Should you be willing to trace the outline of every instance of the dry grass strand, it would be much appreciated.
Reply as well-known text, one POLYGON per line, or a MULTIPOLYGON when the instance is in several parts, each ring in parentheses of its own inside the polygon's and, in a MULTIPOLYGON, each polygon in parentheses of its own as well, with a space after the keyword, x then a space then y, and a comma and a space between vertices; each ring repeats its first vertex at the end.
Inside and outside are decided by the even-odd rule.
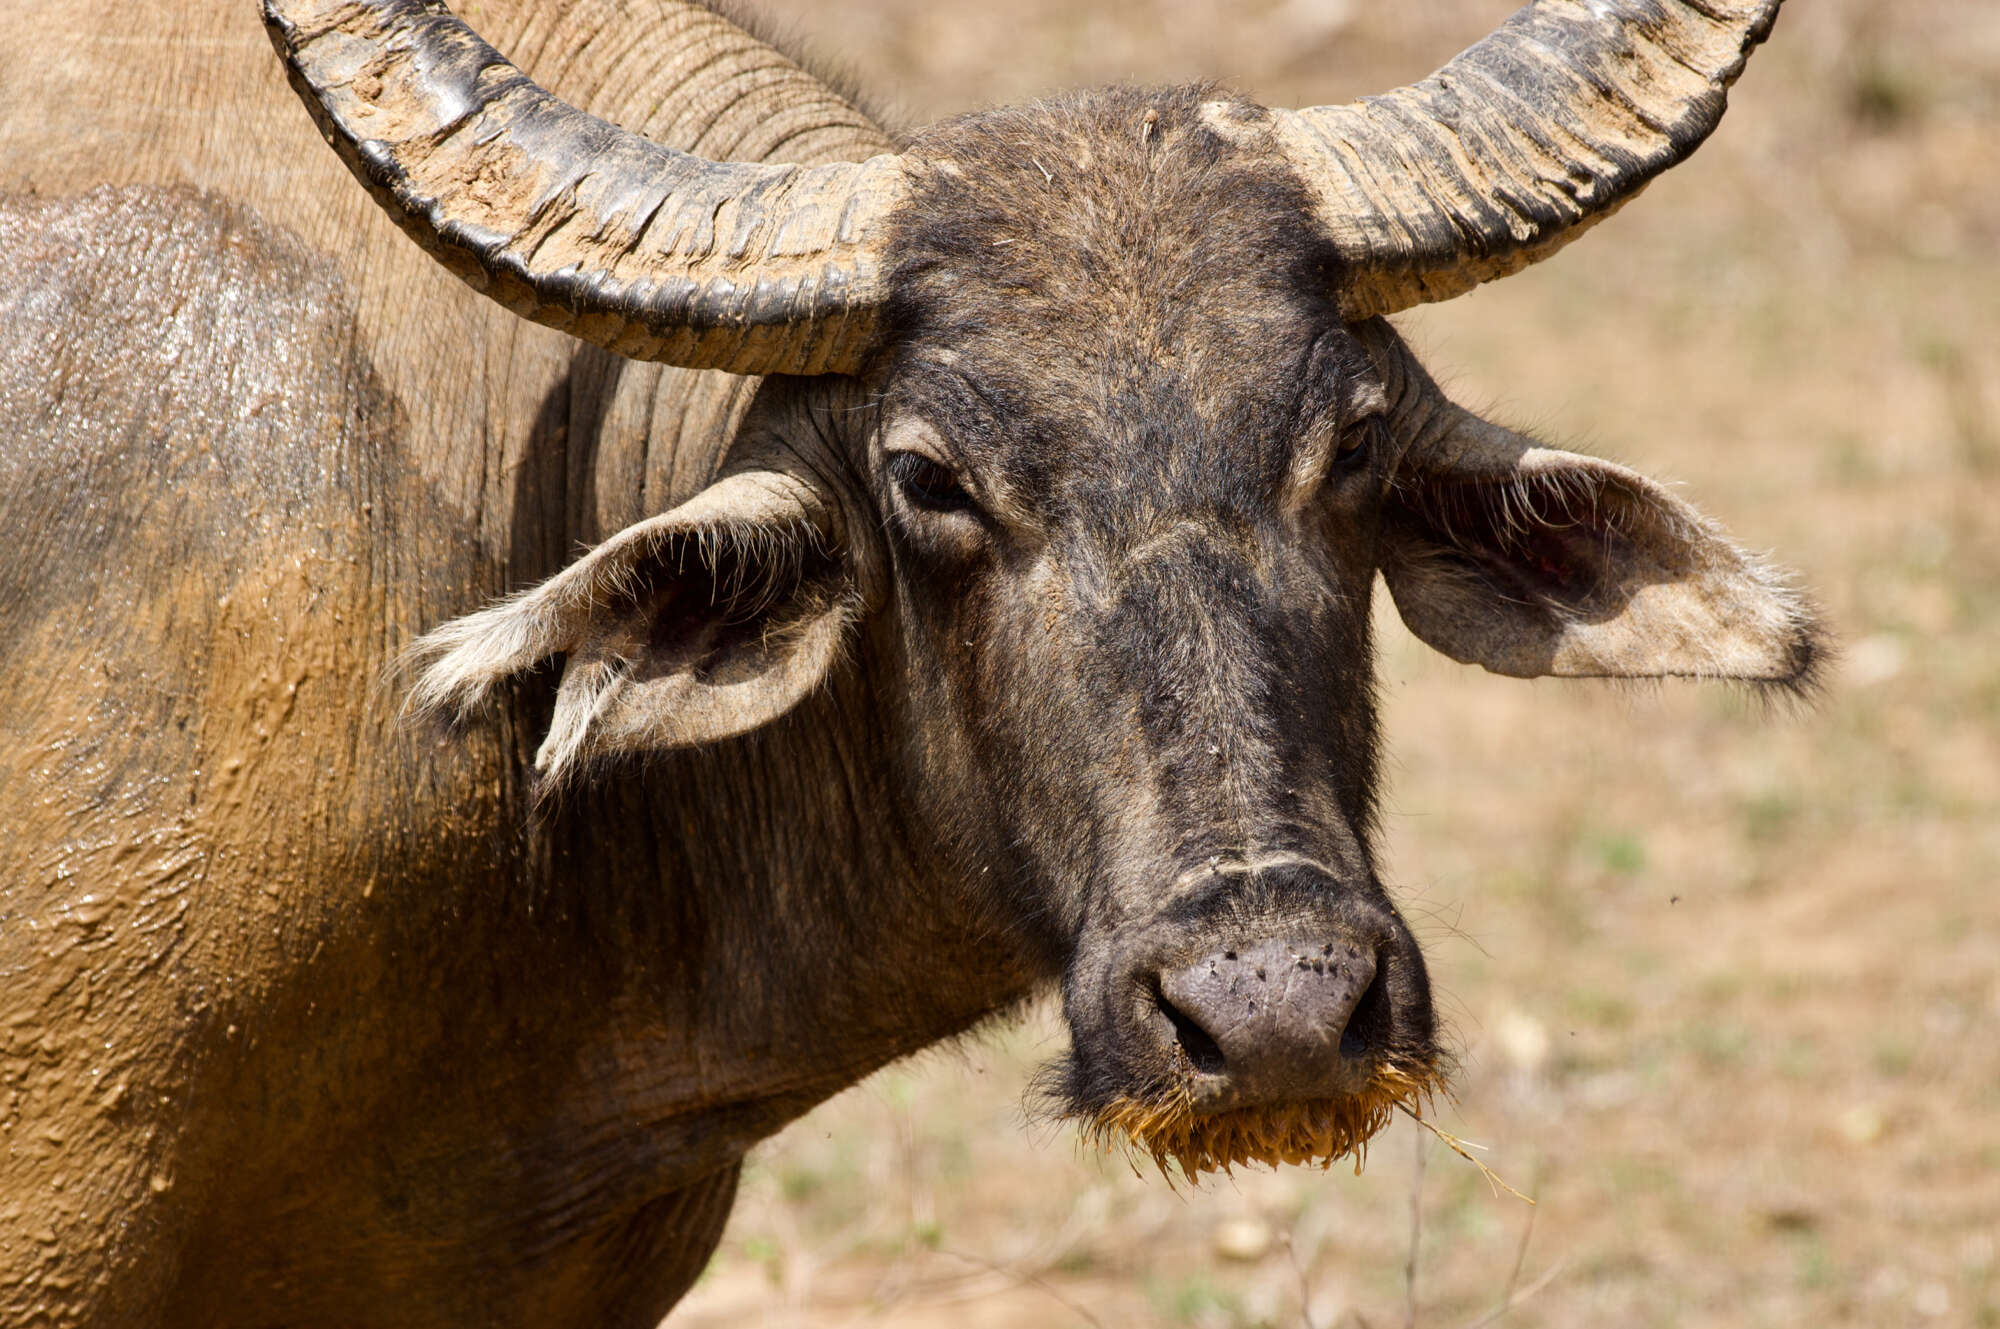
POLYGON ((1191 1182, 1204 1173, 1228 1172, 1236 1165, 1316 1165, 1324 1169, 1343 1158, 1352 1157, 1357 1175, 1365 1164, 1367 1142, 1385 1127, 1398 1109, 1422 1121, 1422 1113, 1443 1087, 1443 1077, 1434 1066, 1385 1063, 1377 1069, 1364 1092, 1344 1098, 1255 1106, 1202 1115, 1194 1109, 1191 1082, 1177 1079, 1154 1101, 1122 1096, 1096 1114, 1084 1126, 1086 1136, 1106 1148, 1130 1148, 1150 1157, 1163 1174, 1171 1177, 1170 1162, 1191 1182))

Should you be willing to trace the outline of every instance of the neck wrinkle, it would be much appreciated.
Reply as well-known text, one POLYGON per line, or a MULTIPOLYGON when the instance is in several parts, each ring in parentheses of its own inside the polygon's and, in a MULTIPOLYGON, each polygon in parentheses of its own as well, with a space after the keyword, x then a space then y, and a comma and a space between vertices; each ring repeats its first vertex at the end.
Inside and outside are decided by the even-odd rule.
POLYGON ((616 1135, 630 1121, 649 1122, 661 1141, 705 1141, 729 1155, 884 1065, 962 1031, 1026 993, 1036 978, 1026 944, 991 927, 964 889, 937 878, 906 849, 911 839, 875 760, 881 726, 872 719, 867 679, 857 673, 835 683, 765 731, 697 753, 667 756, 642 773, 625 769, 579 800, 574 816, 554 828, 553 863, 578 875, 547 888, 568 897, 555 913, 599 967, 600 982, 582 996, 610 1053, 599 1063, 622 1068, 615 1085, 591 1080, 575 1112, 616 1135))

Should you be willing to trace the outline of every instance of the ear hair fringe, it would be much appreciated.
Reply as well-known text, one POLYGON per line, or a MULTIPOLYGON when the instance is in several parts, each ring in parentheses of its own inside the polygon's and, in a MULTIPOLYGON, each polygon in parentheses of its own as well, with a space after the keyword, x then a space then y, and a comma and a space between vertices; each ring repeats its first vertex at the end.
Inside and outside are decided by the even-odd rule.
MULTIPOLYGON (((1468 550, 1481 542, 1468 539, 1461 527, 1472 526, 1497 534, 1502 554, 1523 553, 1525 538, 1531 527, 1559 528, 1587 524, 1632 537, 1631 505, 1605 502, 1606 492, 1621 484, 1621 476, 1574 467, 1428 483, 1400 472, 1392 482, 1398 497, 1437 531, 1450 546, 1468 550)), ((1720 526, 1682 499, 1644 505, 1644 514, 1669 538, 1718 548, 1767 599, 1773 609, 1765 621, 1766 632, 1789 643, 1789 669, 1782 675, 1750 679, 1729 673, 1717 656, 1696 662, 1672 676, 1740 684, 1767 700, 1811 702, 1822 693, 1826 666, 1835 656, 1816 605, 1798 586, 1796 576, 1769 558, 1742 548, 1720 526)), ((1439 550, 1401 555, 1406 563, 1429 562, 1432 576, 1451 579, 1469 589, 1493 595, 1497 588, 1439 550)), ((1577 608, 1552 596, 1535 596, 1534 605, 1564 623, 1582 625, 1586 618, 1577 608)), ((1701 642, 1708 634, 1695 631, 1680 634, 1683 641, 1701 642)), ((1633 484, 1655 484, 1635 475, 1633 484)))
MULTIPOLYGON (((1503 552, 1520 552, 1520 542, 1534 526, 1555 529, 1589 523, 1622 532, 1622 513, 1603 504, 1604 493, 1616 483, 1616 478, 1579 468, 1421 483, 1398 473, 1392 484, 1400 498, 1436 526, 1449 542, 1462 548, 1469 544, 1457 525, 1477 513, 1485 519, 1483 524, 1501 537, 1503 552)), ((1661 519, 1678 524, 1678 515, 1662 509, 1661 519)))
MULTIPOLYGON (((589 674, 578 676, 579 665, 573 662, 565 674, 549 730, 536 754, 531 796, 537 810, 545 810, 591 778, 593 772, 607 765, 615 755, 632 756, 630 752, 615 754, 594 749, 585 741, 628 677, 634 662, 621 656, 591 663, 589 674)), ((788 635, 803 632, 815 614, 810 611, 765 628, 763 642, 783 641, 788 635)), ((861 605, 859 594, 850 592, 813 602, 823 608, 844 608, 851 618, 861 605)), ((837 659, 844 659, 852 643, 843 639, 837 659)))
MULTIPOLYGON (((595 612, 643 594, 646 566, 670 561, 676 575, 686 572, 690 550, 711 574, 734 552, 725 579, 714 579, 710 604, 744 605, 728 621, 747 622, 769 609, 804 574, 810 558, 829 553, 827 536, 807 519, 775 524, 745 520, 716 525, 677 526, 664 523, 614 538, 543 583, 514 594, 472 614, 448 622, 419 639, 399 658, 396 673, 414 676, 402 711, 409 722, 463 723, 507 679, 574 648, 595 612)), ((622 673, 593 683, 590 711, 580 714, 562 706, 541 751, 572 752, 582 730, 571 736, 565 724, 585 725, 622 673)))
POLYGON ((591 728, 627 676, 631 661, 620 659, 613 661, 594 661, 566 673, 550 722, 550 728, 536 754, 534 796, 538 805, 566 789, 585 763, 578 760, 591 728), (575 677, 582 670, 588 671, 584 677, 575 677))
POLYGON ((404 652, 395 666, 399 675, 415 674, 404 704, 405 721, 462 723, 482 705, 496 685, 562 649, 559 606, 551 602, 550 583, 514 594, 480 611, 448 622, 422 637, 404 652))

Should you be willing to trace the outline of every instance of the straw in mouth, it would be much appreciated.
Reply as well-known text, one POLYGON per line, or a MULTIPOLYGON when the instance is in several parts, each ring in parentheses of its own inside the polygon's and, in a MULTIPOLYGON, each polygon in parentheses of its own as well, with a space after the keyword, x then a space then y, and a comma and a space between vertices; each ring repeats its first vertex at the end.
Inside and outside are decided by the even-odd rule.
POLYGON ((1315 1164, 1323 1168, 1352 1155, 1357 1174, 1364 1165, 1367 1141, 1385 1127, 1399 1106, 1419 1118, 1445 1082, 1433 1065, 1401 1065, 1384 1062, 1362 1092, 1344 1097, 1250 1106, 1204 1115, 1195 1112, 1191 1080, 1179 1077, 1156 1098, 1119 1097, 1089 1118, 1084 1128, 1087 1137, 1109 1147, 1132 1147, 1150 1156, 1164 1175, 1171 1160, 1190 1181, 1207 1172, 1228 1171, 1236 1164, 1315 1164))

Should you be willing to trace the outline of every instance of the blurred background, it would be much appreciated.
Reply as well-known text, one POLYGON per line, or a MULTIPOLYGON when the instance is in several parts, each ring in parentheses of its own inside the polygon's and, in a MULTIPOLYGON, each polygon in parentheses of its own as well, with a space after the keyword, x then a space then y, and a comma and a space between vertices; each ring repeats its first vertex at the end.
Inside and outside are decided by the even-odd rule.
MULTIPOLYGON (((1442 1123, 1539 1204, 1531 1209, 1404 1122, 1377 1139, 1365 1170, 1249 1172, 1179 1190, 1024 1117, 1026 1077, 1063 1039, 1053 1010, 875 1076, 757 1151, 722 1251, 670 1325, 973 1326, 2000 1325, 2000 262, 2000 4, 1992 0, 1816 0, 1792 5, 1744 78, 1715 140, 1636 203, 1550 263, 1450 304, 1405 315, 1399 325, 1457 398, 1504 421, 1671 478, 1748 543, 1796 569, 1826 607, 1844 651, 1816 708, 1774 710, 1726 689, 1513 682, 1452 664, 1413 642, 1382 601, 1387 867, 1427 953, 1464 1067, 1442 1123)), ((910 124, 1079 84, 1219 79, 1274 105, 1337 102, 1419 77, 1506 16, 1505 0, 762 0, 910 124)))

